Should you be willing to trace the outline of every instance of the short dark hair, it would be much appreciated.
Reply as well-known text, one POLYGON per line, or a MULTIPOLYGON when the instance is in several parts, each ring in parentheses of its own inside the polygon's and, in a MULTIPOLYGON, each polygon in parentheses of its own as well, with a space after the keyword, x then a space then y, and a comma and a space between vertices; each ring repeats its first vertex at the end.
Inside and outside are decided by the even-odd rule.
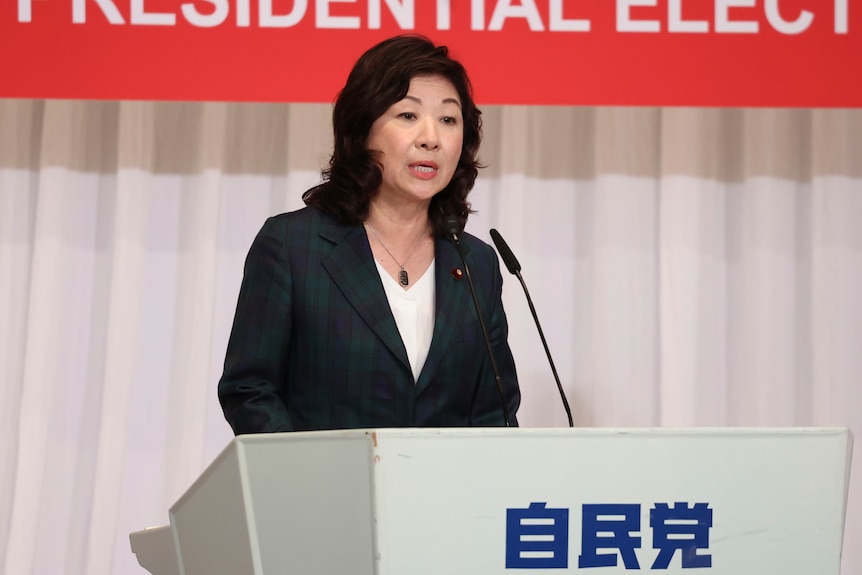
POLYGON ((446 235, 444 220, 449 216, 455 216, 463 229, 471 209, 467 196, 474 184, 480 167, 477 157, 481 139, 481 114, 472 97, 472 87, 464 66, 450 57, 446 46, 435 46, 428 38, 418 35, 401 35, 383 41, 366 51, 357 61, 336 100, 333 111, 334 146, 328 167, 322 171, 323 183, 305 192, 303 196, 305 203, 332 213, 348 223, 359 225, 367 218, 371 198, 382 183, 382 173, 375 154, 365 147, 373 123, 394 104, 406 97, 412 78, 419 76, 441 76, 450 81, 459 95, 463 120, 463 144, 458 164, 450 183, 432 198, 429 208, 429 219, 436 234, 446 235))

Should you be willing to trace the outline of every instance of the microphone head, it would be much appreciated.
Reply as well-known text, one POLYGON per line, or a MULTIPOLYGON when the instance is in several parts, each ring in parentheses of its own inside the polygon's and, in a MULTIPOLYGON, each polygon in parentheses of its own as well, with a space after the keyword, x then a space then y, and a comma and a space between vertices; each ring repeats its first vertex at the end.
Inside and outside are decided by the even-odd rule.
POLYGON ((496 229, 491 229, 490 234, 493 241, 506 267, 511 274, 515 275, 522 269, 517 259, 505 241, 496 229))
POLYGON ((444 224, 448 235, 457 237, 461 232, 461 226, 460 222, 457 217, 453 215, 448 215, 444 220, 444 224))

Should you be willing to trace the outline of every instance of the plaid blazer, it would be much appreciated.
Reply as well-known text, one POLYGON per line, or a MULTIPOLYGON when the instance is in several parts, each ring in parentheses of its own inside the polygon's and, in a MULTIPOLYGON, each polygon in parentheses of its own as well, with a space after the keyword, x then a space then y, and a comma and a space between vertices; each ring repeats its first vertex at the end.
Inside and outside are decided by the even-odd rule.
MULTIPOLYGON (((269 218, 250 247, 218 392, 223 411, 235 434, 299 430, 396 427, 503 426, 501 402, 466 277, 456 280, 453 270, 464 267, 454 246, 447 238, 435 238, 435 323, 429 354, 418 379, 415 383, 408 358, 381 282, 363 226, 353 226, 313 207, 269 218)), ((502 279, 496 254, 490 246, 466 233, 460 241, 466 254, 498 366, 512 425, 516 425, 520 394, 513 357, 507 342, 507 323, 501 300, 502 279)))

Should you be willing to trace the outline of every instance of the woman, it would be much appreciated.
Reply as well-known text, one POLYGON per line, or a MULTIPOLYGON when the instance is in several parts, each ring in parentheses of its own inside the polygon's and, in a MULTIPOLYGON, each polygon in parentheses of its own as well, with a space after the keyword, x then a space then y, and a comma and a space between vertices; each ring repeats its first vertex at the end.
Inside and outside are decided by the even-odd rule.
MULTIPOLYGON (((455 215, 462 230, 471 208, 466 199, 478 173, 477 154, 481 138, 480 113, 472 99, 470 83, 462 65, 448 56, 447 49, 418 36, 400 36, 381 42, 359 58, 338 97, 333 112, 334 150, 322 184, 304 193, 305 209, 269 218, 257 236, 249 252, 218 394, 226 417, 236 434, 278 431, 383 427, 504 425, 502 403, 473 302, 456 248, 447 236, 444 219, 455 215)), ((500 373, 500 381, 512 426, 520 399, 514 363, 507 341, 507 324, 501 301, 502 280, 496 255, 488 245, 465 233, 460 240, 471 272, 500 373)))

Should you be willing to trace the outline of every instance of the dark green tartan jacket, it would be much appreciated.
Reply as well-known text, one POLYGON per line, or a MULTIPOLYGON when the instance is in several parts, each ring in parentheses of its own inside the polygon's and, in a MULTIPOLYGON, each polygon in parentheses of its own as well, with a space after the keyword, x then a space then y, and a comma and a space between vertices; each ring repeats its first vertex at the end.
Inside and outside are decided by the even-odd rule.
MULTIPOLYGON (((466 276, 457 280, 453 271, 464 267, 454 246, 447 238, 435 238, 435 326, 427 360, 416 383, 376 266, 364 227, 348 225, 337 218, 313 207, 269 218, 253 242, 248 255, 218 394, 224 413, 235 434, 318 429, 404 427, 499 426, 504 424, 501 403, 466 276)), ((461 240, 491 338, 512 425, 517 425, 516 412, 521 399, 514 362, 507 340, 508 327, 501 299, 502 280, 497 256, 491 247, 465 232, 461 240)))

